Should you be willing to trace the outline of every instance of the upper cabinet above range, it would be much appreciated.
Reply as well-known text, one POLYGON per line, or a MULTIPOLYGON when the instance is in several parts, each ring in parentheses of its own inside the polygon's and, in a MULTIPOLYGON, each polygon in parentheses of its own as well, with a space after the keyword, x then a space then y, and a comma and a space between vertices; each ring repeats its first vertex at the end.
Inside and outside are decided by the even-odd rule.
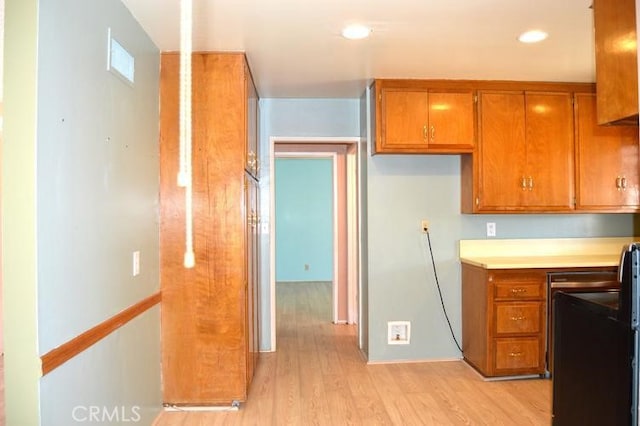
POLYGON ((638 125, 638 79, 637 44, 635 0, 593 0, 594 15, 596 63, 597 111, 598 124, 629 124, 638 125))
POLYGON ((427 84, 417 80, 376 80, 373 85, 376 115, 375 142, 372 146, 372 154, 452 154, 469 153, 473 151, 475 140, 475 98, 474 91, 466 88, 447 87, 438 82, 427 84))

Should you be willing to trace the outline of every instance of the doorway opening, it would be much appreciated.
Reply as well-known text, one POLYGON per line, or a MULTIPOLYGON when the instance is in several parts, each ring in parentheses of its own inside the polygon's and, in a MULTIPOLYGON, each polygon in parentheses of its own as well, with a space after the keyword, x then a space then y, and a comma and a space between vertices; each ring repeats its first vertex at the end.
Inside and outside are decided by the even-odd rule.
MULTIPOLYGON (((282 265, 284 259, 279 258, 276 246, 278 213, 275 208, 276 200, 276 189, 275 170, 278 163, 292 165, 296 163, 286 161, 293 160, 298 162, 297 167, 304 167, 304 161, 309 160, 308 164, 323 165, 326 178, 331 181, 325 184, 330 186, 331 198, 323 208, 330 211, 330 239, 330 262, 324 262, 325 276, 331 281, 326 282, 331 314, 330 321, 336 324, 360 324, 358 304, 359 285, 358 216, 358 204, 357 159, 359 138, 271 138, 271 145, 270 215, 271 219, 270 291, 271 307, 271 350, 276 351, 276 265, 279 260, 282 265), (330 173, 326 176, 327 165, 330 165, 330 173), (330 271, 326 272, 329 264, 330 271)), ((299 258, 292 261, 299 263, 293 267, 308 273, 314 266, 299 258)), ((295 219, 299 226, 313 226, 313 223, 306 223, 302 216, 295 219)), ((317 276, 309 272, 310 282, 320 281, 317 285, 322 288, 322 280, 316 280, 317 276)), ((295 175, 288 174, 286 179, 295 179, 295 175)), ((295 173, 295 167, 289 167, 289 173, 295 173)), ((321 255, 313 259, 322 263, 321 255)), ((304 190, 315 191, 311 187, 304 190)), ((295 254, 286 258, 296 258, 295 254)), ((293 248, 288 246, 289 254, 293 248)))

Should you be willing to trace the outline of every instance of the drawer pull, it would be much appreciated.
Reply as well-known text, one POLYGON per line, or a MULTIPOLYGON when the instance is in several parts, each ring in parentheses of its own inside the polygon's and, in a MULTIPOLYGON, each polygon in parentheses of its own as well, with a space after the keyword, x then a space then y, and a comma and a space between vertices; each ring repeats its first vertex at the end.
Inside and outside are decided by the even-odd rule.
POLYGON ((522 352, 510 352, 509 355, 511 357, 519 357, 523 355, 522 352))
POLYGON ((510 319, 513 321, 521 321, 526 319, 526 317, 522 316, 512 316, 510 319))
POLYGON ((524 288, 512 288, 511 291, 512 294, 520 294, 525 293, 528 291, 524 288))

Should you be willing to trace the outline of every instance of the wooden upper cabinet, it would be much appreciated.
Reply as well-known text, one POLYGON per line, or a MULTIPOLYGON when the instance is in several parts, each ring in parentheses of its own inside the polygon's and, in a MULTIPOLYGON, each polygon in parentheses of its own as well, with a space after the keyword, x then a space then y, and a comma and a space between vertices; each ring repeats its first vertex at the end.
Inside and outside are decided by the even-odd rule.
POLYGON ((596 63, 597 109, 598 124, 638 124, 638 86, 637 53, 636 14, 634 0, 593 0, 594 15, 596 63))
POLYGON ((526 112, 527 169, 526 174, 526 205, 530 208, 552 211, 557 210, 573 210, 574 204, 574 138, 572 93, 545 93, 525 92, 526 112))
POLYGON ((455 92, 430 91, 428 111, 429 120, 428 139, 429 150, 434 151, 439 150, 455 152, 463 152, 474 147, 474 95, 473 91, 455 92))
POLYGON ((474 93, 470 90, 433 89, 428 87, 388 87, 381 81, 376 81, 375 85, 377 114, 375 143, 372 150, 373 154, 424 153, 446 154, 467 153, 472 152, 474 145, 474 93))
POLYGON ((479 142, 478 155, 479 191, 480 195, 476 204, 479 210, 515 209, 523 205, 523 192, 520 187, 526 170, 525 113, 524 96, 520 93, 490 92, 480 92, 479 97, 479 142))
POLYGON ((488 91, 479 93, 479 139, 478 156, 474 164, 478 171, 478 179, 474 210, 478 212, 535 211, 561 211, 573 209, 574 178, 573 147, 573 114, 571 94, 567 92, 518 92, 488 91))
POLYGON ((379 137, 381 149, 376 152, 400 152, 419 151, 426 152, 428 141, 427 137, 428 115, 428 91, 415 91, 392 89, 383 89, 380 100, 382 113, 380 117, 381 133, 379 137))
POLYGON ((576 208, 580 210, 587 210, 617 212, 635 212, 640 210, 639 185, 638 173, 639 165, 638 126, 601 126, 596 123, 596 97, 590 94, 577 94, 575 109, 576 135, 576 181, 577 185, 576 208))

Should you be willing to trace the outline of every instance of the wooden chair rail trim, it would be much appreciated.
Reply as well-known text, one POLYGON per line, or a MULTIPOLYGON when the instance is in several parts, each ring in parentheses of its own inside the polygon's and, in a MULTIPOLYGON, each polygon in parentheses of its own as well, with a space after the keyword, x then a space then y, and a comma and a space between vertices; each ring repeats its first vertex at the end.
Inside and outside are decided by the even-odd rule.
POLYGON ((63 344, 41 356, 42 370, 43 376, 77 355, 149 309, 157 304, 161 302, 161 292, 157 292, 133 305, 63 344))

